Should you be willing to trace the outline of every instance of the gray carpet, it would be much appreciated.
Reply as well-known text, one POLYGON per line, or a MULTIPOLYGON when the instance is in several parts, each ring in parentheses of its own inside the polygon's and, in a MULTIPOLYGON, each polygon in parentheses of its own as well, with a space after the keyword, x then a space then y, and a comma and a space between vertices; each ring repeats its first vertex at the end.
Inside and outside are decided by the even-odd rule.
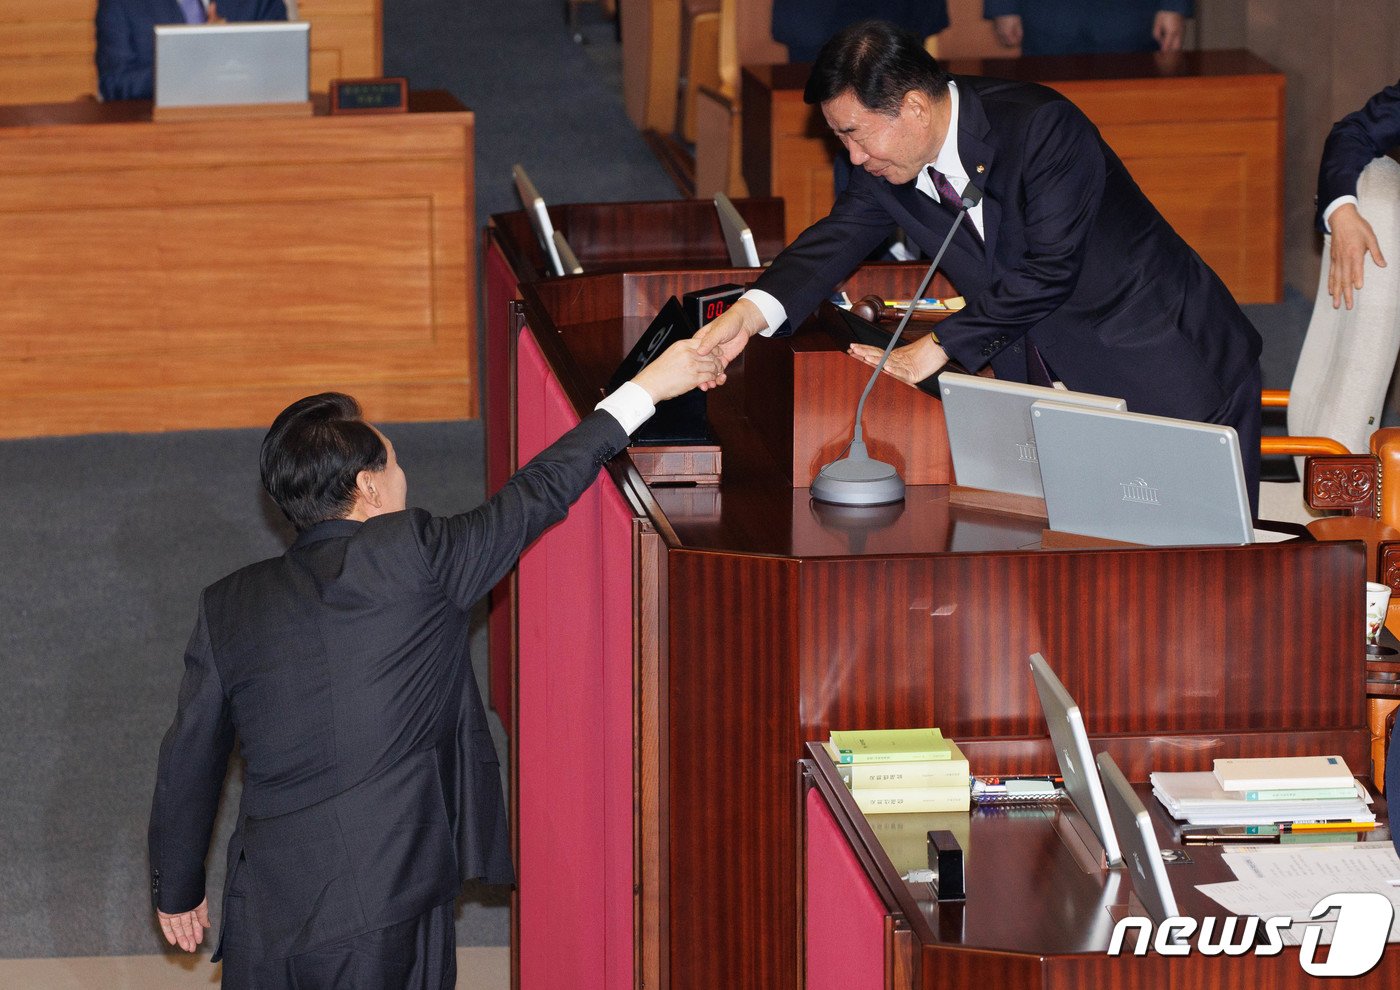
MULTIPOLYGON (((236 567, 282 550, 288 530, 262 500, 255 473, 260 430, 0 442, 6 524, 0 530, 0 654, 6 690, 0 694, 0 919, 0 957, 152 953, 162 945, 151 919, 144 835, 159 739, 170 720, 198 590, 236 567)), ((559 0, 393 0, 384 11, 385 74, 407 76, 413 89, 446 88, 477 113, 477 218, 519 207, 509 177, 511 163, 525 163, 545 196, 556 202, 675 198, 676 192, 623 113, 611 29, 593 22, 588 53, 570 39, 559 0)), ((401 425, 390 429, 409 477, 412 502, 435 511, 459 511, 481 500, 482 455, 479 423, 401 425)), ((502 890, 467 890, 459 914, 459 944, 504 945, 509 939, 508 899, 502 890)), ((236 765, 230 776, 210 867, 209 895, 216 904, 222 887, 222 850, 240 789, 236 765)), ((477 660, 484 657, 484 630, 472 640, 477 660)))
MULTIPOLYGON (((0 957, 133 954, 153 952, 161 945, 153 925, 147 888, 145 831, 159 741, 173 714, 183 647, 192 627, 199 589, 241 565, 282 551, 291 533, 260 492, 257 475, 258 430, 83 437, 0 443, 0 476, 6 477, 5 526, 0 532, 0 601, 5 619, 0 635, 6 689, 0 699, 0 833, 5 839, 0 865, 0 957)), ((469 508, 482 499, 480 423, 388 425, 409 479, 411 501, 439 514, 469 508)), ((507 944, 509 936, 506 893, 486 888, 467 892, 459 925, 460 944, 507 944)), ((223 849, 238 799, 237 768, 231 774, 214 849, 223 849)), ((222 887, 222 856, 210 857, 209 895, 216 904, 222 887)), ((484 627, 479 626, 472 647, 484 659, 484 627)))

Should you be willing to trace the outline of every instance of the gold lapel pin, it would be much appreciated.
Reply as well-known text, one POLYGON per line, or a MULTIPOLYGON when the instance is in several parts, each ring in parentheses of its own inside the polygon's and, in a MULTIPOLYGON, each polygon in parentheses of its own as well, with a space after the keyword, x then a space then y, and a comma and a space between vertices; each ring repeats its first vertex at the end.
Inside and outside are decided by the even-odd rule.
POLYGON ((976 165, 976 173, 980 174, 984 173, 986 169, 985 164, 980 163, 976 165))

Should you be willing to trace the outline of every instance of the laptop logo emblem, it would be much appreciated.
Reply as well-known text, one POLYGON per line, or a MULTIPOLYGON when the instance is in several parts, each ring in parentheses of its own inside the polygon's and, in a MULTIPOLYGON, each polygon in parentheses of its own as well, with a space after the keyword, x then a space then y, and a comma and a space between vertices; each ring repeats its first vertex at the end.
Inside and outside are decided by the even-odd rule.
POLYGON ((1017 458, 1018 462, 1038 463, 1037 449, 1034 440, 1031 439, 1023 443, 1016 443, 1017 458))
POLYGON ((1122 501, 1142 504, 1159 505, 1160 501, 1159 496, 1160 490, 1150 485, 1143 479, 1138 478, 1128 482, 1119 484, 1122 491, 1122 501))

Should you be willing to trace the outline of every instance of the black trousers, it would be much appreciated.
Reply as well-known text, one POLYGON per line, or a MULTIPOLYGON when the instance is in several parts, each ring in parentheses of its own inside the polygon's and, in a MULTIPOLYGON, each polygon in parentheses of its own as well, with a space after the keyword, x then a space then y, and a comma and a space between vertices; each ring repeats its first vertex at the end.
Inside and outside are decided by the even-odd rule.
MULTIPOLYGON (((223 935, 223 987, 227 990, 439 990, 456 987, 454 902, 450 901, 412 919, 304 953, 285 958, 261 959, 242 934, 243 920, 231 906, 223 935)), ((243 901, 231 896, 230 901, 243 901)))

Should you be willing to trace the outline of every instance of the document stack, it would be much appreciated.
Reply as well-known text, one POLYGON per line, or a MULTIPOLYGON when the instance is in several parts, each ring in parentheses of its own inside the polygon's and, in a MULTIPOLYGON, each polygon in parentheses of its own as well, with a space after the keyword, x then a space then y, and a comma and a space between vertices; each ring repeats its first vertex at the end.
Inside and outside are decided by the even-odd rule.
POLYGON ((827 748, 842 778, 861 811, 867 815, 881 814, 967 811, 970 803, 969 765, 959 748, 936 728, 833 731, 827 748))
POLYGON ((1214 772, 1150 774, 1154 794, 1174 817, 1191 825, 1322 824, 1374 823, 1375 815, 1368 807, 1373 801, 1365 786, 1355 779, 1342 758, 1337 756, 1284 758, 1216 760, 1214 772))

